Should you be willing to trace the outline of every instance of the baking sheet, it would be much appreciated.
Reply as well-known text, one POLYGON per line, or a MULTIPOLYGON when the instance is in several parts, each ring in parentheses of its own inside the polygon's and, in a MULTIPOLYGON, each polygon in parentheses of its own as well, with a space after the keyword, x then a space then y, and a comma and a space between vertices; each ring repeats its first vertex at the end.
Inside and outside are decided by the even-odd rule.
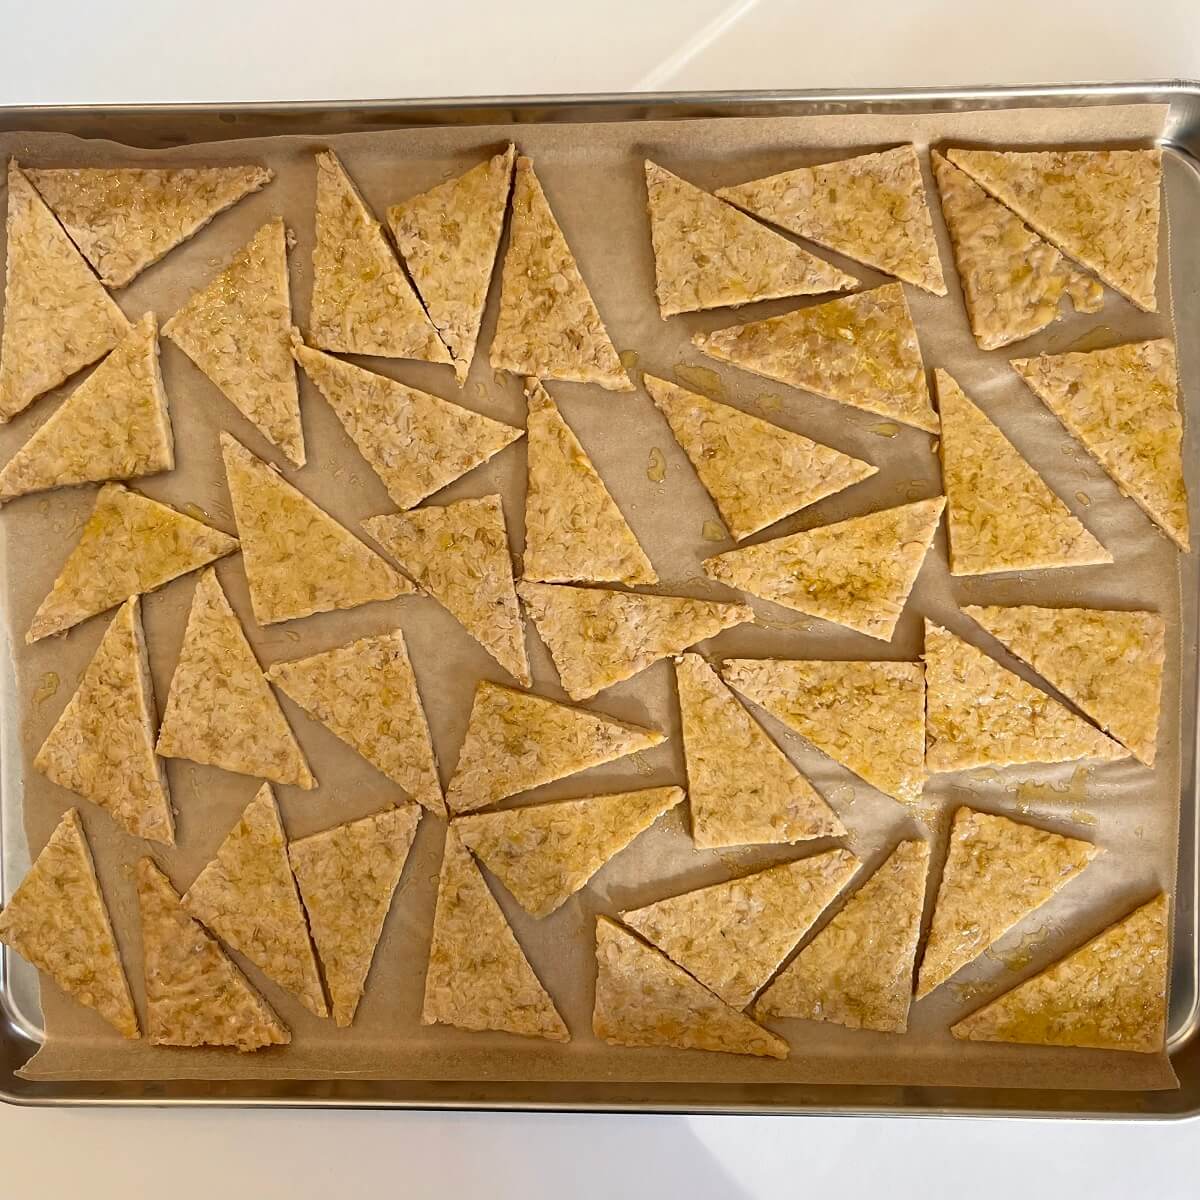
MULTIPOLYGON (((1159 608, 1172 629, 1159 763, 1152 773, 1131 761, 1094 768, 1030 767, 931 779, 922 812, 931 822, 937 881, 949 812, 963 802, 1096 839, 1107 851, 1084 875, 949 985, 913 1007, 909 1035, 894 1037, 805 1022, 778 1022, 794 1050, 783 1064, 690 1052, 607 1048, 590 1035, 594 917, 826 848, 829 842, 696 853, 676 809, 552 916, 537 923, 494 888, 521 942, 575 1035, 567 1047, 418 1024, 443 825, 423 820, 353 1029, 340 1031, 308 1014, 252 967, 247 970, 295 1032, 292 1046, 254 1056, 123 1043, 100 1019, 48 986, 42 994, 48 1041, 26 1072, 33 1079, 306 1078, 890 1083, 1142 1089, 1172 1085, 1164 1057, 960 1044, 945 1031, 955 1019, 1083 940, 1173 879, 1179 790, 1179 577, 1175 552, 1005 366, 1005 352, 980 353, 970 337, 932 185, 926 176, 951 294, 944 301, 907 288, 928 365, 948 368, 1117 557, 1115 566, 950 582, 941 533, 890 646, 754 600, 761 626, 728 631, 702 648, 711 656, 915 658, 924 613, 1015 664, 956 610, 967 603, 1069 603, 1159 608)), ((314 148, 334 146, 377 213, 492 154, 511 136, 536 160, 539 174, 619 349, 637 353, 637 366, 688 383, 878 465, 880 474, 751 540, 810 527, 941 490, 930 437, 705 360, 689 346, 691 333, 789 310, 794 300, 660 321, 655 307, 640 160, 646 155, 706 188, 901 141, 1003 144, 1147 143, 1163 125, 1161 106, 1121 108, 436 129, 218 144, 154 153, 48 135, 5 135, 0 150, 30 164, 266 162, 279 177, 117 295, 131 318, 152 307, 164 320, 271 216, 282 212, 299 240, 290 265, 298 322, 307 316, 314 148)), ((734 597, 701 575, 699 560, 732 544, 706 540, 716 513, 648 397, 552 383, 550 388, 625 510, 670 593, 734 597), (666 479, 655 483, 646 470, 653 449, 666 458, 666 479)), ((177 471, 135 485, 168 503, 196 505, 233 532, 215 436, 228 427, 347 524, 391 508, 384 491, 313 388, 301 382, 310 464, 300 473, 286 466, 178 350, 166 341, 161 355, 179 449, 177 471)), ((7 622, 14 645, 25 766, 67 701, 108 622, 98 617, 64 638, 24 647, 22 635, 91 506, 91 489, 22 498, 0 518, 7 622)), ((401 625, 409 642, 446 780, 454 766, 476 678, 506 679, 485 653, 429 598, 400 600, 259 630, 252 621, 239 558, 223 562, 218 573, 264 665, 401 625)), ((670 666, 661 664, 593 700, 594 709, 667 729, 673 737, 654 751, 520 796, 520 804, 685 779, 670 666)), ((313 793, 277 788, 289 835, 297 837, 373 811, 399 796, 393 786, 285 698, 281 698, 322 786, 313 793)), ((181 890, 207 861, 254 792, 256 782, 185 762, 169 762, 180 846, 151 852, 181 890)), ((919 819, 764 720, 843 818, 867 874, 900 838, 925 831, 919 819)), ((87 804, 80 805, 138 1000, 140 953, 131 865, 145 850, 87 804)), ((1167 271, 1161 270, 1161 316, 1141 314, 1110 292, 1098 317, 1070 317, 1009 353, 1086 347, 1169 333, 1167 271)), ((144 612, 159 706, 166 695, 194 583, 189 577, 145 598, 144 612)), ((435 503, 501 491, 515 551, 520 545, 525 451, 521 442, 434 498, 435 503)), ((518 381, 493 377, 485 358, 496 313, 494 293, 463 402, 516 425, 525 419, 518 381)), ((23 778, 29 845, 39 848, 73 798, 29 770, 23 778)), ((458 399, 447 369, 362 359, 372 369, 458 399)), ((48 397, 0 432, 0 454, 6 459, 58 402, 48 397)), ((561 697, 548 656, 530 629, 535 690, 561 697)), ((884 278, 859 264, 820 252, 873 287, 884 278)))

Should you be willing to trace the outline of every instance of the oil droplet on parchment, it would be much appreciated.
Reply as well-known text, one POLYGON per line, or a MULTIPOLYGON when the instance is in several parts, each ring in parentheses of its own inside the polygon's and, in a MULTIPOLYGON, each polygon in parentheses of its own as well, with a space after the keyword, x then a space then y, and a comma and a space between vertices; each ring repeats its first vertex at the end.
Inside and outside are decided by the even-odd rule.
POLYGON ((887 438, 894 438, 901 432, 900 426, 892 422, 883 422, 872 425, 868 427, 869 431, 879 436, 887 438))
POLYGON ((684 386, 707 393, 724 400, 724 388, 720 377, 716 371, 702 366, 680 362, 675 365, 674 372, 677 380, 684 386))
POLYGON ((57 673, 50 670, 41 676, 32 697, 32 702, 35 707, 54 697, 60 687, 60 679, 57 673))
POLYGON ((1084 506, 1090 506, 1091 502, 1090 496, 1086 493, 1082 491, 1077 491, 1075 494, 1076 499, 1084 506))
POLYGON ((717 521, 709 519, 704 522, 701 531, 701 535, 704 540, 711 542, 721 542, 726 540, 726 533, 723 527, 717 521))
POLYGON ((636 770, 639 775, 647 776, 653 774, 654 768, 647 760, 642 752, 638 751, 631 755, 631 760, 636 770))
POLYGON ((284 635, 290 640, 298 643, 301 639, 301 635, 297 632, 293 630, 284 630, 284 635))
POLYGON ((628 349, 620 352, 619 356, 619 360, 621 364, 627 371, 636 368, 640 360, 639 354, 636 350, 628 349))
POLYGON ((651 482, 660 483, 665 480, 666 472, 666 464, 664 455, 660 448, 654 446, 649 453, 646 473, 647 477, 651 482))
POLYGON ((1086 767, 1077 767, 1073 773, 1069 781, 1062 784, 1043 784, 1031 782, 1019 783, 1017 787, 1017 800, 1028 803, 1049 802, 1056 803, 1070 803, 1075 806, 1085 803, 1087 799, 1087 787, 1092 771, 1086 767))
POLYGON ((195 520, 203 522, 209 520, 209 515, 207 511, 195 502, 189 501, 182 505, 182 511, 188 516, 195 520))
POLYGON ((1096 826, 1098 819, 1094 813, 1080 808, 1076 808, 1071 811, 1070 818, 1072 822, 1087 826, 1096 826))
POLYGON ((757 397, 755 401, 755 405, 762 414, 769 415, 779 412, 782 408, 783 401, 781 396, 771 393, 767 393, 757 397))

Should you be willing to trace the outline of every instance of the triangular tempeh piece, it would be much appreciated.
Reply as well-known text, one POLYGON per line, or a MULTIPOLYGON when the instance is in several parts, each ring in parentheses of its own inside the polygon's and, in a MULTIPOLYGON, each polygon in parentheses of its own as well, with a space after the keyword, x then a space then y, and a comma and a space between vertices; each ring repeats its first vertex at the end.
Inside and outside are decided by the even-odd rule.
POLYGON ((861 864, 849 851, 837 849, 663 900, 621 914, 620 918, 732 1007, 744 1010, 861 864))
POLYGON ((272 180, 272 170, 258 166, 192 168, 59 168, 28 171, 28 175, 107 287, 120 288, 132 281, 139 273, 198 232, 216 216, 272 180))
POLYGON ((1062 959, 969 1015, 950 1028, 953 1036, 964 1040, 1078 1047, 1150 1053, 1164 1050, 1167 1009, 1169 954, 1168 898, 1161 893, 1062 959))
POLYGON ((559 907, 602 867, 664 813, 684 800, 684 791, 677 787, 661 787, 520 807, 499 812, 474 814, 458 818, 453 825, 463 844, 495 874, 523 908, 536 917, 544 917, 559 907))
POLYGON ((922 914, 930 846, 923 840, 900 841, 895 850, 773 982, 754 1007, 755 1016, 828 1021, 850 1028, 899 1033, 906 1032, 912 991, 913 968, 922 914))
POLYGON ((666 739, 663 733, 483 680, 477 685, 467 731, 445 799, 453 813, 470 812, 518 793, 659 744, 666 739))
POLYGON ((473 1031, 494 1030, 564 1042, 571 1036, 548 993, 539 981, 483 877, 452 826, 447 830, 421 1018, 422 1024, 442 1023, 473 1031))
POLYGON ((8 421, 35 400, 108 352, 129 332, 130 323, 105 290, 14 159, 8 165, 7 256, 3 332, 0 344, 0 424, 8 421))
POLYGON ((939 446, 947 501, 951 574, 962 576, 997 572, 1112 563, 1113 557, 1081 523, 995 425, 967 397, 947 371, 935 370, 942 434, 939 446))
POLYGON ((462 385, 470 368, 497 255, 512 178, 515 148, 510 142, 506 151, 462 174, 387 210, 387 221, 430 318, 451 353, 457 381, 462 385))
POLYGON ((446 813, 429 728, 401 629, 369 637, 301 659, 275 663, 267 670, 266 677, 423 806, 440 815, 446 813))
POLYGON ((531 683, 522 619, 515 588, 512 558, 500 495, 492 495, 477 499, 460 500, 444 506, 426 506, 402 514, 378 516, 364 521, 363 526, 419 585, 428 592, 524 687, 531 683))
POLYGON ((486 461, 523 435, 521 430, 304 345, 297 335, 293 337, 293 355, 329 404, 398 507, 408 509, 486 461))
POLYGON ((938 418, 931 404, 918 339, 901 285, 896 283, 759 321, 693 336, 692 341, 707 356, 757 374, 936 434, 938 418))
POLYGON ((300 1000, 306 1008, 320 1018, 329 1015, 304 914, 289 862, 286 837, 271 785, 264 783, 220 846, 214 859, 201 871, 181 899, 187 911, 262 970, 267 977, 300 1000))
POLYGON ((308 789, 317 784, 216 576, 212 569, 205 571, 197 584, 178 660, 167 697, 156 748, 159 756, 181 758, 308 789))
POLYGON ((878 639, 890 641, 936 532, 946 500, 943 496, 876 512, 731 551, 703 561, 704 573, 727 585, 806 614, 836 623, 878 639))
POLYGON ((451 357, 392 251, 383 232, 336 155, 327 150, 316 155, 316 207, 312 289, 309 318, 310 340, 314 345, 333 352, 411 359, 450 364, 451 357))
POLYGON ((413 593, 416 589, 359 539, 227 432, 220 435, 226 476, 238 530, 254 616, 261 626, 413 593))
POLYGON ((126 1038, 139 1038, 139 1028, 119 950, 112 931, 109 914, 96 877, 92 857, 77 810, 68 810, 0 914, 0 940, 48 976, 67 994, 96 1011, 126 1038))
POLYGON ((925 681, 921 664, 908 662, 765 660, 739 659, 726 662, 721 673, 727 683, 780 720, 817 748, 890 797, 907 804, 919 800, 925 779, 925 681))
POLYGON ((1189 515, 1182 456, 1183 423, 1178 401, 1178 383, 1175 345, 1168 339, 1158 339, 1095 351, 1043 356, 1011 362, 1027 384, 1118 484, 1184 552, 1190 548, 1189 515))
POLYGON ((657 574, 580 442, 541 383, 531 378, 524 381, 528 404, 527 476, 523 579, 544 582, 620 582, 629 585, 658 583, 657 574))
POLYGON ((572 253, 545 196, 530 159, 522 156, 516 160, 509 243, 503 267, 499 314, 490 352, 492 369, 539 378, 593 383, 612 391, 633 391, 633 386, 622 365, 572 253))
POLYGON ((675 597, 536 583, 521 583, 517 590, 551 655, 565 692, 574 700, 583 700, 641 671, 657 661, 676 654, 731 627, 754 619, 749 606, 675 597))
POLYGON ((1058 702, 957 636, 926 620, 924 653, 927 687, 927 735, 926 766, 931 773, 965 770, 983 766, 1003 766, 1026 763, 1057 763, 1092 758, 1108 761, 1125 757, 1128 752, 1058 702))
POLYGON ((858 281, 712 195, 646 159, 645 172, 659 311, 663 319, 681 313, 737 305, 754 301, 853 290, 858 281))
POLYGON ((907 144, 889 150, 809 167, 803 167, 717 191, 717 196, 762 219, 939 296, 947 294, 915 146, 907 144))
POLYGON ((1147 765, 1153 766, 1156 754, 1165 650, 1166 625, 1162 615, 1150 612, 1023 606, 1007 608, 966 606, 963 610, 1147 765))
POLYGON ((352 1023, 383 928, 420 819, 419 807, 393 808, 289 843, 288 854, 305 908, 330 995, 335 1024, 344 1028, 352 1023))
POLYGON ((147 314, 0 470, 0 503, 28 493, 91 482, 129 479, 173 469, 175 464, 173 438, 167 401, 159 369, 157 327, 153 314, 147 314))
POLYGON ((136 596, 126 602, 114 618, 83 675, 78 688, 34 758, 34 767, 55 783, 82 796, 105 809, 119 825, 134 836, 174 845, 174 825, 165 768, 155 755, 156 712, 138 600, 136 596))
POLYGON ((268 1046, 290 1044, 291 1033, 215 940, 188 914, 170 881, 149 858, 140 859, 136 868, 137 892, 141 924, 147 1011, 147 1036, 152 1046, 223 1046, 249 1052, 268 1046))
POLYGON ((1100 851, 1092 843, 1056 834, 1006 818, 961 807, 954 814, 945 863, 918 976, 916 997, 923 998, 984 952, 1023 919, 1045 902, 1083 870, 1100 851))
POLYGON ((985 192, 968 175, 935 150, 930 153, 972 332, 980 349, 996 349, 1028 337, 1056 321, 1061 316, 1060 301, 1065 294, 1079 313, 1099 312, 1104 302, 1103 288, 1097 280, 1081 272, 1053 246, 1029 229, 1015 213, 985 192))
POLYGON ((740 540, 798 510, 876 474, 877 468, 791 431, 646 373, 642 378, 649 395, 666 418, 734 539, 740 540))
POLYGON ((674 660, 688 779, 693 841, 699 849, 751 844, 794 842, 813 838, 842 836, 846 831, 835 813, 738 701, 700 654, 688 653, 674 660))
POLYGON ((80 537, 34 617, 25 639, 29 643, 62 631, 125 601, 130 596, 146 593, 238 549, 238 540, 170 507, 111 482, 102 487, 80 537))
POLYGON ((949 149, 946 157, 1064 253, 1095 274, 1146 312, 1156 312, 1156 272, 1158 260, 1162 150, 1157 148, 1146 150, 1089 150, 1030 152, 949 149))
POLYGON ((598 967, 592 1028, 596 1036, 613 1046, 662 1046, 786 1059, 788 1043, 720 999, 656 949, 649 946, 605 916, 598 917, 596 953, 598 967))
POLYGON ((267 222, 216 277, 190 297, 163 327, 164 335, 172 340, 272 445, 279 447, 293 464, 302 468, 306 459, 295 368, 291 352, 292 323, 287 260, 287 235, 282 217, 267 222))

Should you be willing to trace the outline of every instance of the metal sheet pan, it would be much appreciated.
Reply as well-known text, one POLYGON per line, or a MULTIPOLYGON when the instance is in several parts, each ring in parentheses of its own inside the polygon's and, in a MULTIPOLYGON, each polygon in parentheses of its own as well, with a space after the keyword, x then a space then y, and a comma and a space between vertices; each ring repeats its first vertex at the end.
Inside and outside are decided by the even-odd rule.
MULTIPOLYGON (((1033 1091, 943 1088, 731 1085, 721 1089, 691 1084, 540 1084, 378 1081, 265 1082, 35 1083, 16 1078, 15 1071, 31 1054, 41 1036, 36 981, 31 970, 5 950, 0 957, 0 1097, 18 1104, 159 1103, 540 1109, 549 1110, 836 1113, 1170 1118, 1200 1114, 1200 992, 1197 985, 1200 944, 1197 916, 1198 845, 1196 812, 1198 568, 1194 554, 1183 566, 1183 748, 1179 863, 1169 1046, 1181 1089, 1156 1093, 1033 1091)), ((1184 375, 1200 373, 1200 344, 1191 332, 1200 320, 1200 83, 861 92, 785 92, 368 102, 360 104, 198 105, 0 109, 0 129, 63 132, 154 148, 229 138, 298 133, 313 136, 424 125, 643 120, 877 112, 910 113, 1148 102, 1168 105, 1158 141, 1185 169, 1168 172, 1171 211, 1190 217, 1173 227, 1171 252, 1177 284, 1176 313, 1184 375)), ((8 897, 29 863, 17 806, 0 804, 0 896, 8 897)), ((19 760, 15 720, 0 721, 0 798, 13 795, 19 760)), ((12 669, 5 655, 0 673, 12 669)))

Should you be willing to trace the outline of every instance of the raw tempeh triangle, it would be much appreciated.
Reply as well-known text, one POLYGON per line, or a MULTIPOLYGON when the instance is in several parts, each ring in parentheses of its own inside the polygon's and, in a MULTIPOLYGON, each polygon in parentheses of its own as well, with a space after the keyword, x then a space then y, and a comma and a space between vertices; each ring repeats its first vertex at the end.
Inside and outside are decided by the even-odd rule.
POLYGON ((721 554, 702 562, 705 573, 720 582, 794 610, 845 626, 879 640, 890 641, 936 532, 946 498, 936 497, 805 531, 721 554))
POLYGON ((927 690, 927 739, 926 764, 930 773, 965 770, 983 766, 1065 762, 1089 758, 1112 760, 1127 756, 1125 750, 1057 701, 1008 670, 975 647, 927 620, 925 630, 925 655, 927 690))
POLYGON ((576 262, 534 172, 531 158, 517 157, 508 248, 503 268, 499 313, 490 351, 490 364, 495 369, 538 378, 594 383, 610 391, 633 391, 633 385, 626 374, 576 262))
POLYGON ((515 148, 510 142, 507 150, 461 175, 387 210, 388 224, 432 322, 451 353, 457 381, 462 386, 470 368, 497 255, 512 178, 515 148))
POLYGON ((265 625, 413 593, 416 589, 359 539, 229 434, 222 432, 221 443, 227 481, 239 534, 252 607, 257 623, 265 625))
POLYGON ((1060 301, 1066 294, 1077 312, 1094 313, 1102 308, 1104 300, 1102 284, 1080 271, 1053 246, 1032 231, 1011 210, 984 191, 968 175, 936 151, 930 153, 972 332, 980 349, 996 349, 1024 339, 1053 323, 1061 316, 1060 301))
POLYGON ((107 287, 120 288, 206 226, 216 216, 271 181, 274 172, 259 166, 156 169, 134 168, 73 168, 28 170, 27 174, 107 287))
POLYGON ((90 617, 122 603, 131 596, 149 592, 238 549, 237 540, 166 505, 112 482, 102 487, 80 537, 34 617, 25 639, 29 643, 68 629, 90 617))
POLYGON ((0 343, 0 424, 8 421, 29 404, 111 350, 128 332, 131 327, 13 158, 8 167, 7 252, 3 334, 0 343))
POLYGON ((901 1033, 906 1031, 912 991, 912 977, 923 906, 930 847, 926 841, 901 841, 889 857, 772 983, 754 1007, 758 1018, 778 1017, 825 1021, 856 1029, 901 1033))
POLYGON ((266 976, 299 999, 318 1018, 329 1015, 304 914, 289 863, 286 837, 271 784, 263 784, 217 851, 217 856, 201 871, 181 899, 185 909, 262 970, 266 976))
POLYGON ((844 835, 845 829, 835 813, 738 701, 700 654, 688 653, 674 660, 685 753, 693 840, 698 849, 754 844, 795 842, 820 837, 844 835))
POLYGON ((847 850, 837 849, 680 895, 620 914, 621 919, 732 1007, 744 1010, 861 864, 847 850))
POLYGON ((0 940, 53 980, 66 993, 97 1012, 126 1038, 139 1038, 139 1029, 118 946, 114 937, 107 908, 95 874, 93 859, 76 809, 68 810, 0 914, 0 940))
POLYGON ((408 855, 420 817, 420 809, 407 804, 291 842, 287 851, 305 908, 330 995, 335 1025, 345 1027, 352 1023, 391 903, 408 855))
POLYGON ((949 506, 948 525, 951 573, 958 576, 1112 563, 1113 557, 1081 523, 995 425, 971 402, 948 372, 938 369, 935 374, 942 429, 940 448, 944 486, 949 506))
POLYGON ((810 167, 803 167, 716 191, 719 197, 754 215, 816 243, 941 296, 947 294, 915 146, 908 144, 888 150, 810 167))
POLYGON ((601 867, 685 797, 682 788, 663 787, 513 808, 499 812, 467 815, 452 824, 463 844, 495 874, 523 908, 539 919, 550 914, 584 886, 601 867))
POLYGON ((421 1018, 423 1025, 439 1023, 474 1031, 493 1030, 568 1042, 571 1036, 549 995, 539 981, 483 877, 452 826, 447 830, 421 1018))
POLYGON ((309 318, 310 341, 323 349, 336 352, 450 363, 451 358, 390 247, 384 233, 334 152, 327 151, 316 154, 316 205, 312 287, 309 318))
POLYGON ((1023 606, 1009 608, 968 606, 963 610, 981 625, 1148 766, 1155 764, 1165 652, 1165 621, 1160 614, 1150 612, 1023 606))
POLYGON ((526 580, 546 582, 621 582, 629 585, 658 583, 657 574, 580 442, 541 383, 531 378, 524 381, 528 405, 527 436, 527 482, 523 576, 526 580))
POLYGON ((424 710, 401 629, 373 636, 301 659, 275 663, 267 670, 266 677, 424 807, 442 816, 445 812, 435 755, 424 710))
POLYGON ((1011 364, 1035 393, 1117 483, 1122 493, 1128 496, 1186 552, 1190 547, 1189 521, 1182 455, 1183 424, 1178 402, 1178 383, 1175 345, 1167 338, 1098 350, 1015 360, 1011 364))
POLYGON ((938 431, 938 421, 930 400, 918 339, 901 285, 896 283, 760 321, 694 335, 691 341, 707 356, 790 386, 798 388, 931 432, 938 431))
POLYGON ((164 335, 172 340, 271 444, 281 449, 294 466, 303 467, 306 458, 295 369, 291 352, 292 323, 287 260, 287 235, 282 217, 267 222, 216 277, 190 297, 163 328, 164 335))
POLYGON ((665 734, 484 680, 477 685, 468 726, 455 771, 445 797, 453 814, 484 808, 504 798, 662 743, 665 734))
POLYGON ((114 618, 83 675, 78 688, 34 758, 34 767, 51 780, 104 808, 119 825, 134 836, 174 845, 174 826, 166 772, 154 751, 157 720, 138 597, 127 600, 114 618))
POLYGON ((1169 958, 1168 898, 1162 893, 1051 966, 969 1015, 950 1028, 953 1035, 963 1040, 1077 1047, 1150 1053, 1164 1050, 1167 1007, 1169 958))
POLYGON ((851 290, 858 285, 858 281, 715 197, 646 159, 645 171, 659 310, 663 319, 681 313, 742 304, 753 301, 851 290))
POLYGON ((149 858, 142 858, 136 866, 147 1004, 147 1033, 150 1044, 168 1046, 221 1046, 249 1052, 268 1046, 290 1044, 290 1032, 214 939, 187 913, 170 881, 149 858))
POLYGON ((720 999, 663 955, 605 916, 598 917, 596 953, 598 967, 593 1018, 593 1033, 610 1045, 635 1047, 662 1046, 786 1059, 788 1043, 720 999))
POLYGON ((794 512, 876 474, 876 467, 744 412, 645 373, 642 381, 655 404, 666 418, 734 539, 740 540, 794 512))
POLYGON ((1093 843, 1066 837, 998 816, 959 807, 954 816, 943 873, 919 972, 916 997, 923 998, 986 950, 1075 877, 1100 851, 1093 843))
POLYGON ((1058 249, 1094 273, 1144 311, 1157 312, 1155 285, 1158 254, 1162 151, 1157 148, 1146 150, 1094 150, 1025 152, 949 149, 947 157, 1058 249))
POLYGON ((513 565, 501 497, 495 495, 459 501, 441 507, 427 506, 406 513, 373 517, 362 525, 424 590, 428 591, 504 669, 525 687, 531 683, 522 619, 513 579, 513 565))
POLYGON ((83 483, 130 479, 173 469, 175 464, 173 438, 166 397, 159 369, 157 331, 154 314, 147 314, 0 470, 0 503, 24 494, 83 483))
POLYGON ((517 590, 553 660, 563 687, 572 700, 581 701, 641 671, 662 658, 674 655, 735 625, 753 621, 753 611, 747 606, 669 596, 651 595, 535 583, 521 583, 517 590))
POLYGON ((317 786, 303 755, 214 572, 205 571, 197 584, 178 660, 170 686, 158 738, 157 753, 164 757, 180 758, 307 789, 317 786))
POLYGON ((408 509, 486 461, 521 436, 523 431, 389 378, 361 368, 304 345, 297 335, 293 337, 293 355, 331 407, 398 507, 408 509))
POLYGON ((721 674, 727 683, 805 738, 808 742, 890 797, 907 804, 919 800, 925 779, 925 681, 921 663, 896 662, 739 659, 726 662, 721 674))

